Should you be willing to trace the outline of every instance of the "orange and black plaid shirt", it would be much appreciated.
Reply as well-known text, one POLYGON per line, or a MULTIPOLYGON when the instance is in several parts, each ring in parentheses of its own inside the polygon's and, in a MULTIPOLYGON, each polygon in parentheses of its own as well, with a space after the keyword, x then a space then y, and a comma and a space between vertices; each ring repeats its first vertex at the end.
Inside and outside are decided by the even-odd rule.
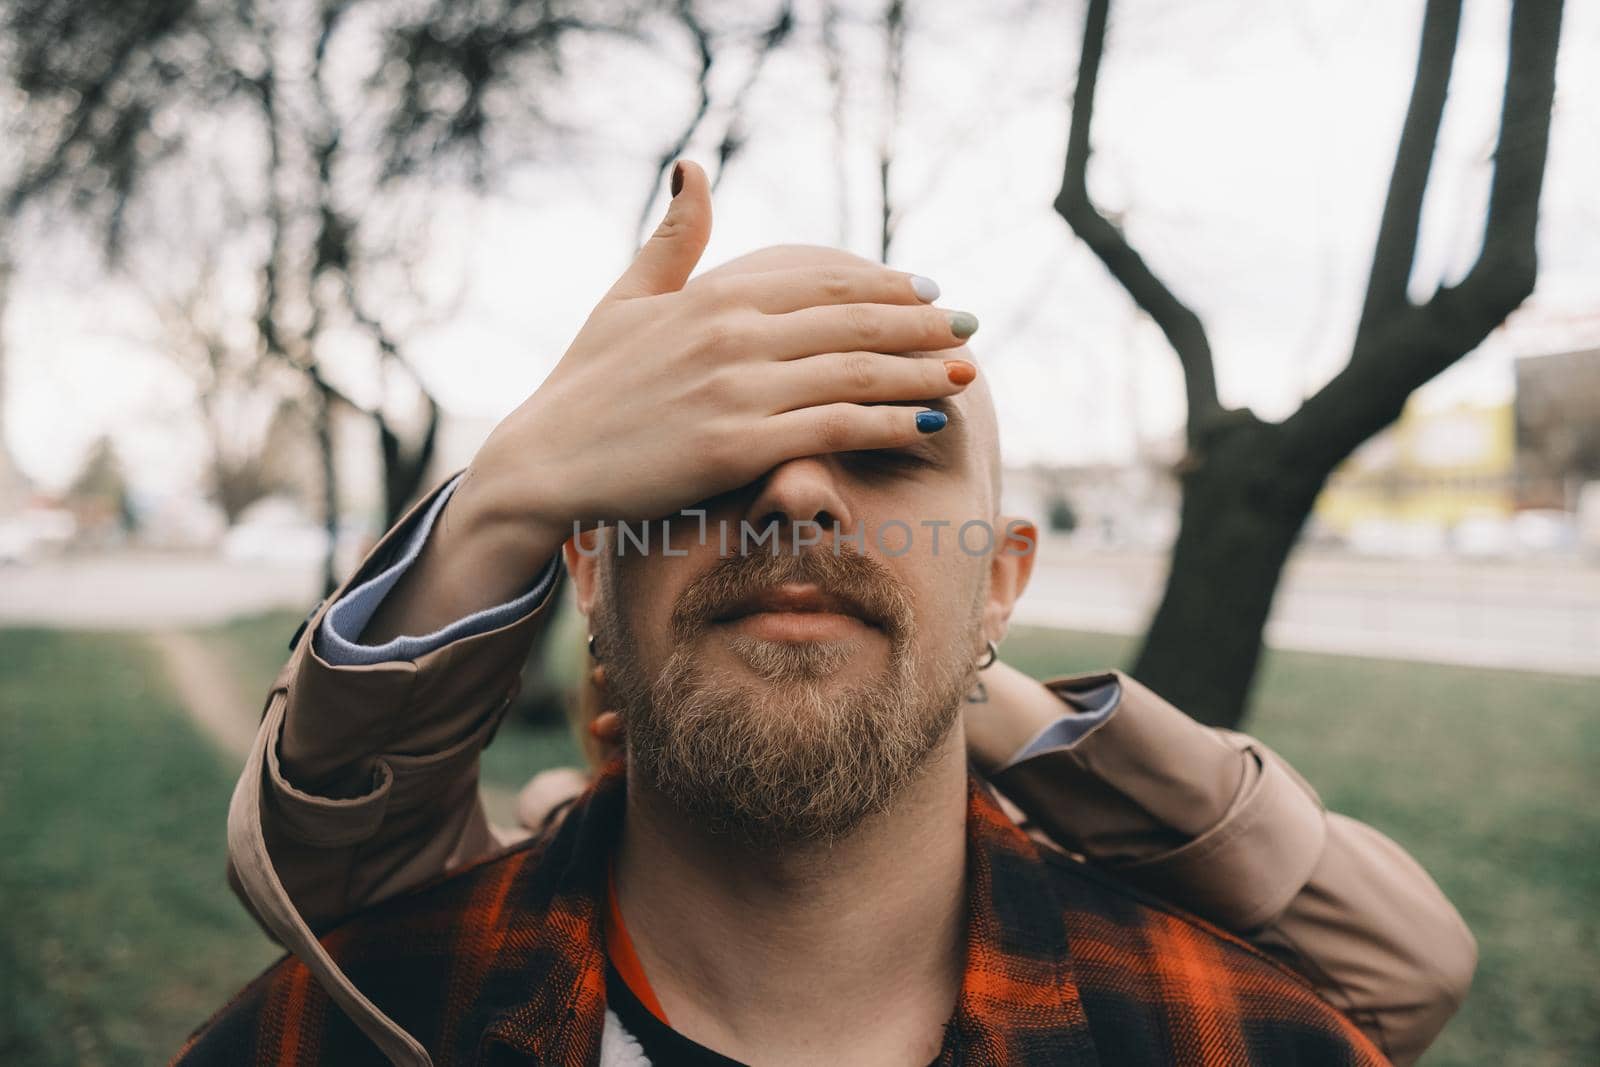
MULTIPOLYGON (((1001 811, 985 784, 969 783, 966 969, 955 1012, 946 1026, 940 1065, 1200 1065, 1381 1065, 1388 1062, 1356 1028, 1293 973, 1234 937, 1030 840, 1001 811)), ((608 863, 621 828, 625 782, 615 762, 555 831, 362 912, 325 934, 321 941, 363 992, 426 1046, 438 1064, 596 1065, 606 1006, 605 914, 608 863)), ((327 996, 299 960, 286 957, 261 975, 192 1035, 173 1062, 181 1064, 382 1064, 383 1056, 327 996)))

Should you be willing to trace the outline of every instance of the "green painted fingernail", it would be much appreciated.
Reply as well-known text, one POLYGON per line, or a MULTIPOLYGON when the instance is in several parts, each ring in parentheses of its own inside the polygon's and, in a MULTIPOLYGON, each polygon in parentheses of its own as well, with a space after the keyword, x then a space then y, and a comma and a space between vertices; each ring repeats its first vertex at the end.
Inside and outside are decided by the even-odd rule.
POLYGON ((949 313, 949 320, 952 333, 959 338, 966 338, 975 333, 979 325, 976 316, 969 312, 963 311, 954 311, 949 313))

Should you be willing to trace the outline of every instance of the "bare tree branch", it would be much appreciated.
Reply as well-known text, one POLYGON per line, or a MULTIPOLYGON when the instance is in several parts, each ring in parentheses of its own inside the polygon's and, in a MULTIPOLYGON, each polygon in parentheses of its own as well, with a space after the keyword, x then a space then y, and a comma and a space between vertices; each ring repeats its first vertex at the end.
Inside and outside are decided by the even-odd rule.
MULTIPOLYGON (((1390 252, 1404 252, 1407 262, 1399 267, 1375 255, 1373 273, 1400 278, 1400 300, 1369 301, 1350 361, 1345 368, 1284 423, 1284 443, 1294 464, 1313 470, 1329 472, 1358 445, 1398 417, 1409 394, 1478 346, 1533 290, 1537 267, 1535 241, 1541 189, 1546 160, 1562 8, 1561 0, 1516 0, 1512 8, 1506 80, 1482 250, 1473 267, 1457 286, 1442 288, 1421 308, 1404 301, 1403 292, 1416 240, 1380 233, 1380 243, 1391 238, 1390 252)), ((1402 164, 1413 167, 1423 149, 1403 144, 1396 160, 1397 179, 1411 180, 1411 174, 1401 175, 1402 164)), ((1449 54, 1427 40, 1429 29, 1425 22, 1422 58, 1442 62, 1449 54)), ((1441 72, 1419 70, 1418 81, 1437 82, 1441 72)), ((1437 125, 1416 127, 1432 137, 1437 125)), ((1432 0, 1429 16, 1444 0, 1432 0)), ((1408 118, 1406 135, 1414 133, 1408 118)))
POLYGON ((843 48, 839 36, 840 15, 838 5, 830 0, 824 7, 820 30, 821 48, 832 99, 830 114, 835 139, 834 172, 838 202, 838 229, 836 242, 839 247, 847 247, 850 242, 850 214, 847 151, 849 141, 847 115, 849 84, 843 48))
POLYGON ((1507 74, 1482 250, 1470 273, 1457 286, 1440 290, 1428 304, 1427 313, 1466 322, 1467 327, 1486 334, 1532 293, 1537 271, 1536 231, 1554 99, 1556 63, 1562 14, 1562 0, 1517 0, 1512 9, 1507 74))
POLYGON ((1143 311, 1150 315, 1175 351, 1185 374, 1189 436, 1191 442, 1197 438, 1199 428, 1220 410, 1211 348, 1201 320, 1154 273, 1112 222, 1099 212, 1088 195, 1086 176, 1091 149, 1090 129, 1110 3, 1106 0, 1090 0, 1070 124, 1063 183, 1053 206, 1143 311))
MULTIPOLYGON (((677 15, 695 42, 699 59, 697 77, 698 97, 696 109, 672 144, 658 157, 650 186, 635 228, 635 248, 641 246, 648 232, 652 207, 667 171, 681 156, 705 122, 711 108, 710 73, 718 58, 715 38, 696 11, 693 0, 678 0, 677 15)), ((756 53, 744 80, 732 96, 728 105, 729 118, 718 144, 718 164, 711 178, 712 190, 717 188, 729 163, 747 143, 743 127, 743 116, 749 95, 757 83, 767 60, 791 35, 795 22, 792 2, 786 0, 771 23, 757 35, 756 53)))
POLYGON ((891 191, 891 177, 894 160, 894 135, 899 126, 906 50, 907 21, 905 0, 889 0, 884 21, 886 41, 885 70, 885 96, 882 127, 880 131, 878 163, 881 205, 879 258, 883 263, 888 261, 898 219, 891 191))
POLYGON ((635 248, 642 246, 648 232, 651 210, 662 181, 668 170, 684 151, 709 112, 711 101, 709 79, 716 57, 710 32, 698 17, 692 0, 678 0, 677 16, 695 42, 699 61, 697 76, 698 99, 695 111, 673 142, 658 158, 649 193, 641 209, 635 229, 635 248))
POLYGON ((1357 350, 1362 347, 1360 338, 1407 305, 1406 288, 1413 265, 1423 203, 1446 100, 1458 38, 1461 10, 1460 0, 1428 0, 1423 20, 1416 72, 1383 210, 1357 336, 1357 350))
POLYGON ((712 180, 712 189, 718 187, 732 160, 744 147, 747 142, 744 119, 749 97, 759 80, 768 59, 790 37, 795 25, 792 1, 786 0, 771 25, 759 35, 756 53, 743 81, 732 97, 728 106, 729 118, 718 146, 718 166, 712 180))

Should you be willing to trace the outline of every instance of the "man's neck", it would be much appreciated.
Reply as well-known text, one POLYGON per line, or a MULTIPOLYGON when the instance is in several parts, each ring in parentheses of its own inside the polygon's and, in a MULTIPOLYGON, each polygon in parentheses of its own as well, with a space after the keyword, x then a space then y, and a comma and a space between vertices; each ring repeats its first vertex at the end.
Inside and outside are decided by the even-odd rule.
POLYGON ((673 1027, 695 1041, 746 1062, 926 1064, 936 1055, 961 986, 965 916, 967 773, 959 723, 888 812, 872 817, 851 835, 832 844, 753 849, 702 831, 630 774, 627 810, 616 870, 618 903, 646 975, 673 1027))

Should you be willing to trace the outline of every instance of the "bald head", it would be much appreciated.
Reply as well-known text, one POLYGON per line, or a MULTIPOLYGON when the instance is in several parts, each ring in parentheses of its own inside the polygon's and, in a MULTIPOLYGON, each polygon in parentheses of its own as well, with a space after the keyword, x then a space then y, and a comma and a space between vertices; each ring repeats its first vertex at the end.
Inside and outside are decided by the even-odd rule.
MULTIPOLYGON (((1001 485, 1001 467, 997 417, 985 376, 981 374, 962 392, 947 401, 965 420, 975 460, 988 471, 991 509, 998 511, 1001 485)), ((837 248, 806 244, 779 244, 764 247, 734 258, 702 273, 696 280, 716 276, 816 266, 883 266, 877 262, 837 248)), ((964 345, 952 350, 906 353, 910 358, 950 358, 953 354, 972 360, 972 353, 964 345)))

